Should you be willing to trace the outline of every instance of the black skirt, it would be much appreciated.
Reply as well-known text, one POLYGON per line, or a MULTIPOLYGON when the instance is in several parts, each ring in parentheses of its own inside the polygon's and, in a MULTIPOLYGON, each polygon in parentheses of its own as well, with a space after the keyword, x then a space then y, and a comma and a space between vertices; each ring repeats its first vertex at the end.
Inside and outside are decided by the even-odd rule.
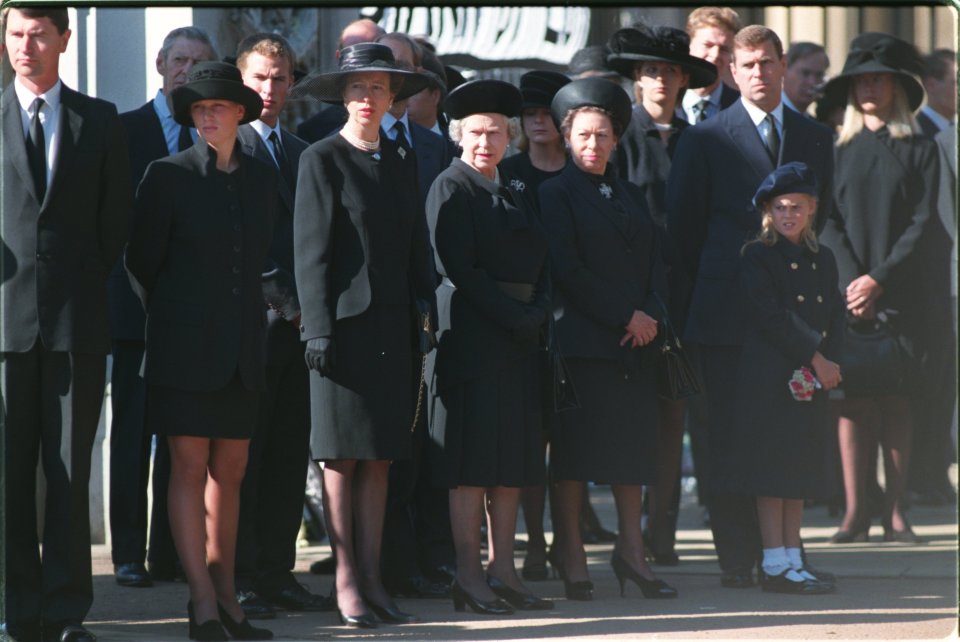
POLYGON ((440 487, 454 488, 459 486, 488 487, 524 487, 543 483, 545 472, 543 449, 540 355, 535 352, 515 361, 502 371, 474 379, 448 389, 430 399, 431 468, 434 473, 434 483, 440 487))
POLYGON ((251 439, 256 428, 260 394, 249 390, 243 384, 237 371, 228 384, 223 388, 213 391, 189 391, 156 385, 147 385, 146 408, 147 429, 151 433, 163 436, 188 436, 224 439, 251 439))
POLYGON ((414 360, 412 312, 410 305, 374 305, 358 316, 337 320, 334 331, 335 353, 334 373, 323 378, 315 371, 310 371, 311 431, 311 455, 316 460, 359 459, 364 460, 392 460, 410 458, 412 445, 411 434, 416 388, 413 371, 420 372, 414 360))
POLYGON ((655 390, 655 370, 649 366, 633 370, 628 376, 622 363, 610 360, 569 357, 567 363, 571 380, 577 392, 580 408, 561 411, 555 415, 551 423, 550 448, 550 473, 553 480, 573 480, 615 484, 645 484, 654 482, 656 475, 657 405, 655 390))

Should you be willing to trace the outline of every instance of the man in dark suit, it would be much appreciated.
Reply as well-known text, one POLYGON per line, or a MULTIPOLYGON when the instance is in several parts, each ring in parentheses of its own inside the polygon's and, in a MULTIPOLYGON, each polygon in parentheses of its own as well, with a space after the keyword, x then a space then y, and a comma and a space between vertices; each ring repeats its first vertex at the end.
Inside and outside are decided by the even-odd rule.
POLYGON ((916 118, 924 134, 932 138, 945 128, 956 123, 957 109, 957 70, 956 53, 946 49, 939 49, 924 57, 924 70, 922 80, 926 95, 926 103, 917 114, 916 118))
POLYGON ((739 92, 732 87, 733 81, 728 70, 730 65, 733 38, 741 26, 740 19, 735 11, 726 7, 702 7, 690 12, 685 28, 690 38, 689 53, 715 65, 719 72, 717 80, 709 86, 687 90, 677 108, 677 114, 691 124, 695 124, 715 115, 735 102, 739 96, 739 92))
POLYGON ((246 473, 241 490, 241 502, 236 563, 237 597, 248 617, 273 617, 274 606, 299 611, 333 610, 331 599, 308 592, 293 576, 297 536, 301 522, 309 451, 309 380, 298 330, 300 312, 293 272, 293 213, 299 157, 308 144, 279 126, 279 118, 294 80, 295 54, 289 43, 278 34, 256 33, 239 42, 236 62, 246 85, 258 93, 264 102, 259 119, 241 127, 237 133, 244 151, 278 170, 277 214, 269 258, 274 285, 268 288, 267 302, 266 369, 267 390, 261 397, 257 429, 251 441, 246 473))
POLYGON ((829 58, 823 46, 812 42, 796 42, 791 44, 786 54, 786 71, 784 76, 782 100, 785 106, 813 118, 807 111, 811 104, 816 101, 824 83, 826 72, 829 67, 829 58))
MULTIPOLYGON (((420 421, 414 436, 414 450, 412 459, 392 462, 390 469, 390 478, 383 539, 391 544, 382 551, 382 567, 384 585, 393 595, 432 598, 447 596, 449 583, 446 570, 452 570, 454 563, 452 536, 450 529, 448 490, 431 486, 425 467, 424 453, 426 421, 420 421)), ((441 136, 417 124, 410 119, 407 108, 407 100, 395 101, 381 122, 382 134, 414 153, 418 172, 420 203, 425 204, 428 191, 435 178, 447 167, 452 159, 452 152, 441 136)), ((414 39, 404 33, 389 33, 376 41, 389 47, 401 68, 418 69, 422 61, 422 49, 414 39)), ((419 382, 420 364, 418 359, 416 376, 419 382)))
POLYGON ((735 374, 745 322, 743 305, 738 290, 740 248, 758 233, 762 217, 750 200, 761 182, 778 164, 801 160, 815 170, 819 184, 817 220, 824 221, 830 210, 833 168, 832 143, 830 131, 781 105, 782 79, 785 67, 782 46, 774 31, 755 24, 739 31, 734 40, 733 75, 741 91, 741 100, 707 121, 687 129, 679 138, 667 187, 667 228, 680 260, 695 280, 685 333, 688 341, 699 345, 709 412, 708 449, 711 472, 708 504, 715 544, 723 574, 720 582, 727 587, 752 586, 752 570, 761 550, 754 498, 739 494, 737 470, 732 469, 733 403, 735 374))
POLYGON ((121 251, 126 235, 130 197, 125 134, 114 105, 68 89, 59 79, 59 60, 70 39, 67 9, 5 7, 1 19, 7 55, 15 73, 15 81, 4 90, 0 104, 3 132, 2 177, 2 340, 0 362, 3 408, 3 455, 6 510, 3 526, 6 635, 15 640, 93 641, 96 637, 81 625, 93 601, 88 496, 91 455, 104 393, 106 356, 110 349, 106 299, 106 276, 121 251), (39 459, 46 481, 42 558, 37 533, 36 474, 39 459))
MULTIPOLYGON (((341 104, 336 105, 325 105, 321 111, 302 122, 297 129, 297 135, 309 143, 315 142, 340 129, 347 120, 347 111, 341 104)), ((386 31, 370 19, 364 18, 350 23, 342 30, 335 54, 335 58, 339 61, 340 53, 345 47, 362 42, 373 42, 386 31)))
MULTIPOLYGON (((149 544, 150 574, 144 564, 147 540, 147 485, 152 437, 144 428, 145 385, 140 373, 144 350, 144 312, 139 300, 131 289, 121 261, 117 261, 108 281, 108 300, 113 359, 111 375, 111 401, 112 409, 110 473, 110 522, 115 580, 123 586, 140 587, 151 586, 152 579, 171 580, 177 575, 177 558, 170 532, 166 498, 170 467, 168 446, 165 439, 157 439, 153 473, 153 497, 149 544)), ((196 62, 213 59, 215 55, 209 36, 198 27, 186 26, 167 33, 156 59, 156 69, 164 80, 155 98, 139 108, 119 115, 127 133, 131 180, 134 192, 150 162, 191 147, 193 143, 191 129, 177 124, 173 119, 169 96, 173 89, 184 83, 188 71, 196 62)))

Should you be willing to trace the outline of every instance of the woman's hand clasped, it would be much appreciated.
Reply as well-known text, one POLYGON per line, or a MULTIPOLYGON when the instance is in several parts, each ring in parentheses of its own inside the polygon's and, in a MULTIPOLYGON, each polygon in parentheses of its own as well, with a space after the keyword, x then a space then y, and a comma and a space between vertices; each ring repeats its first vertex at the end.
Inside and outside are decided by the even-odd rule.
POLYGON ((877 281, 867 274, 854 279, 846 288, 846 298, 847 308, 854 317, 869 320, 875 318, 875 304, 877 300, 884 292, 883 288, 877 281))
POLYGON ((838 364, 826 358, 819 352, 815 352, 811 362, 816 376, 825 390, 830 390, 837 387, 842 381, 840 372, 840 368, 838 364))
POLYGON ((626 327, 626 333, 620 342, 621 347, 628 344, 631 349, 644 346, 648 344, 654 340, 657 334, 658 322, 647 314, 639 310, 635 310, 629 322, 626 327))
POLYGON ((335 363, 335 345, 333 339, 329 337, 321 337, 308 340, 306 346, 304 355, 307 368, 317 371, 321 376, 325 377, 332 373, 333 367, 335 363))

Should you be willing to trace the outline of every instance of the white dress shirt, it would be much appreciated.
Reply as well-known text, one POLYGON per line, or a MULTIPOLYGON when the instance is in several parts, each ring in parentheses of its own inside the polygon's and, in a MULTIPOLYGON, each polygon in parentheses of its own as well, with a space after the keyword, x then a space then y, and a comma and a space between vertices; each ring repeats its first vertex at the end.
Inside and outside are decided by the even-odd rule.
MULTIPOLYGON (((765 119, 768 114, 742 97, 741 101, 746 109, 760 136, 762 141, 766 141, 769 127, 769 123, 765 119)), ((773 117, 781 145, 783 140, 783 104, 781 101, 771 113, 773 117)))
POLYGON ((30 122, 33 116, 33 104, 36 98, 41 98, 44 102, 39 116, 44 135, 46 163, 46 184, 49 189, 52 179, 60 143, 59 117, 62 82, 58 80, 52 87, 42 94, 36 95, 20 82, 19 78, 14 78, 14 89, 21 108, 20 113, 25 141, 29 134, 30 122))
POLYGON ((381 122, 381 126, 391 140, 396 140, 397 133, 393 128, 394 124, 399 120, 403 125, 405 129, 405 135, 409 147, 413 149, 413 144, 409 121, 406 110, 400 119, 395 118, 391 113, 386 112, 381 122))

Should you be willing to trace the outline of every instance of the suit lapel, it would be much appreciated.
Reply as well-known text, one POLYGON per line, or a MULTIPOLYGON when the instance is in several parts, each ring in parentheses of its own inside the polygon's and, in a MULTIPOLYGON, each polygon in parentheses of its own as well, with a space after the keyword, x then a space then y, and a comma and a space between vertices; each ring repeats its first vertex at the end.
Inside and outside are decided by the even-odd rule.
POLYGON ((2 101, 3 125, 3 153, 7 158, 7 162, 13 166, 19 175, 23 185, 29 194, 36 200, 36 192, 32 177, 30 173, 19 103, 16 99, 16 93, 13 86, 9 85, 4 91, 2 101))
POLYGON ((76 109, 76 104, 74 100, 74 92, 65 86, 61 85, 61 101, 58 125, 59 146, 57 151, 55 164, 52 171, 50 183, 44 203, 49 202, 58 189, 60 184, 66 180, 69 174, 68 170, 78 148, 83 124, 83 116, 76 109))
POLYGON ((277 170, 277 163, 259 134, 252 126, 245 125, 238 128, 238 136, 242 144, 243 151, 273 168, 277 173, 280 196, 289 213, 293 211, 294 201, 290 186, 286 184, 281 173, 277 170))
POLYGON ((744 106, 738 101, 732 105, 724 112, 726 122, 725 127, 735 146, 760 178, 766 177, 775 168, 766 147, 761 139, 756 127, 751 120, 744 106))

